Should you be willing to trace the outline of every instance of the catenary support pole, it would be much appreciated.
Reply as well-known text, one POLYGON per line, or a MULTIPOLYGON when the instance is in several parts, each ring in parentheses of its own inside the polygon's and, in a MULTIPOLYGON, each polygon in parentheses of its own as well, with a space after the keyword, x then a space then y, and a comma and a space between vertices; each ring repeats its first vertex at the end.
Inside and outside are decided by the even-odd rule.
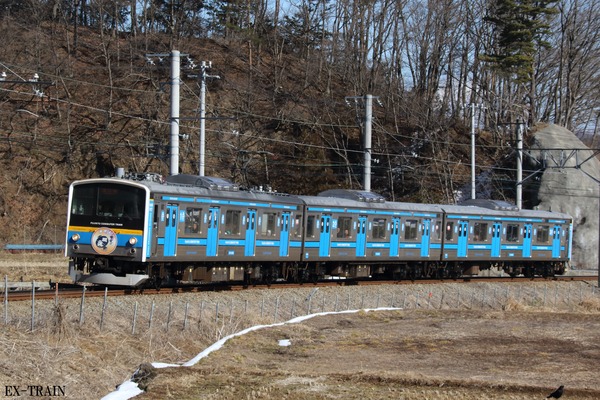
POLYGON ((170 155, 170 175, 177 175, 179 172, 179 129, 180 95, 180 52, 177 50, 172 50, 171 57, 171 97, 170 144, 171 148, 170 155))
POLYGON ((368 93, 365 97, 365 112, 364 135, 364 179, 363 187, 366 192, 371 192, 371 168, 372 124, 372 108, 373 96, 368 93))
POLYGON ((516 182, 517 180, 516 189, 516 205, 519 210, 523 209, 522 208, 522 192, 523 170, 523 142, 524 126, 524 122, 520 121, 522 122, 517 122, 517 173, 516 182))
POLYGON ((471 199, 476 199, 476 187, 475 166, 476 163, 475 158, 475 105, 473 102, 471 105, 471 199))

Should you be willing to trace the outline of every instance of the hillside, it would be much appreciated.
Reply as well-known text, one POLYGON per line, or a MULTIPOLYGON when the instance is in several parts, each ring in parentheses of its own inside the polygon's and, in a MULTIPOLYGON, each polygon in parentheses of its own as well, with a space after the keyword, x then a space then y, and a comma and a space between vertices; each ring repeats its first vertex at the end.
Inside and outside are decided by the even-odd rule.
MULTIPOLYGON (((113 175, 117 166, 136 172, 148 171, 169 174, 169 58, 157 56, 171 53, 168 36, 135 37, 109 34, 79 27, 75 41, 73 30, 47 22, 31 30, 9 19, 4 19, 0 31, 7 40, 0 52, 0 67, 7 71, 7 79, 1 83, 0 126, 0 243, 60 243, 63 239, 68 185, 72 180, 113 175), (39 73, 39 82, 27 82, 34 73, 39 73), (153 54, 149 63, 146 54, 153 54)), ((359 121, 364 112, 362 101, 346 104, 346 96, 363 96, 347 78, 345 71, 320 66, 294 52, 255 51, 226 40, 182 39, 176 48, 195 62, 212 61, 213 68, 207 72, 221 77, 207 80, 207 143, 206 174, 226 178, 247 187, 267 185, 281 192, 311 194, 333 187, 360 188, 362 184, 362 151, 359 121)), ((456 191, 470 181, 470 130, 463 120, 449 119, 423 125, 406 97, 399 109, 393 99, 382 97, 373 110, 373 190, 393 200, 452 203, 456 191)), ((199 101, 198 68, 190 69, 188 59, 183 56, 179 134, 190 138, 180 141, 180 172, 198 172, 198 107, 199 101)), ((477 169, 490 177, 485 192, 503 198, 504 182, 511 172, 489 175, 498 160, 509 160, 510 146, 504 134, 481 132, 477 137, 477 169)))

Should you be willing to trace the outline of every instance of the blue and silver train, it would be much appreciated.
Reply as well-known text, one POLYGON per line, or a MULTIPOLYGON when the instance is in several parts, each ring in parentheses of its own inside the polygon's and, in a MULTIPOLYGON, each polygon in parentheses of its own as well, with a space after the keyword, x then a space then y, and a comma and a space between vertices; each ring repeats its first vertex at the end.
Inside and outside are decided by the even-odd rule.
POLYGON ((444 205, 389 202, 375 193, 352 190, 328 190, 316 196, 287 195, 261 190, 243 190, 224 179, 177 174, 166 179, 154 174, 138 174, 120 178, 101 178, 76 181, 70 185, 65 254, 70 258, 69 271, 73 281, 109 285, 131 286, 220 282, 269 283, 279 281, 299 282, 329 279, 415 279, 431 277, 452 278, 475 275, 481 270, 498 269, 512 276, 552 276, 565 273, 571 257, 572 219, 568 214, 535 210, 520 210, 503 202, 475 200, 463 205, 444 205))

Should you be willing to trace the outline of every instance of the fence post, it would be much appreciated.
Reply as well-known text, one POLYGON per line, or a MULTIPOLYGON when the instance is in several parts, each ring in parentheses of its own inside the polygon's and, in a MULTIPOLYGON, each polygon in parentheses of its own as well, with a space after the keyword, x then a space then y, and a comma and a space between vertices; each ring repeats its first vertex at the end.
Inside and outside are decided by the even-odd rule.
POLYGON ((233 300, 232 298, 230 305, 230 316, 229 323, 232 324, 233 319, 234 305, 233 300))
POLYGON ((32 282, 32 299, 31 318, 31 329, 32 333, 34 331, 35 317, 35 282, 32 282))
POLYGON ((278 322, 277 321, 278 314, 279 302, 279 296, 278 298, 277 296, 276 301, 274 316, 274 323, 278 322))
POLYGON ((189 302, 186 302, 185 308, 184 323, 183 330, 186 330, 188 325, 188 316, 189 306, 189 302))
POLYGON ((167 320, 166 328, 167 332, 168 332, 170 324, 172 309, 172 300, 169 305, 167 320))
POLYGON ((203 320, 203 316, 205 305, 205 301, 203 300, 201 301, 200 314, 199 321, 199 325, 201 324, 203 320))
POLYGON ((4 280, 4 317, 5 323, 7 326, 8 322, 8 279, 7 275, 5 275, 4 280))
POLYGON ((415 309, 418 308, 419 304, 419 300, 420 294, 417 290, 415 302, 415 309))
POLYGON ((295 303, 295 297, 292 297, 292 303, 290 315, 290 319, 294 318, 295 310, 296 301, 295 303))
POLYGON ((136 321, 137 319, 138 303, 136 300, 134 307, 134 311, 132 325, 132 335, 135 335, 136 321))
POLYGON ((85 298, 86 286, 83 286, 81 301, 80 306, 80 310, 79 323, 81 326, 84 321, 84 310, 85 298))
POLYGON ((153 317, 155 306, 155 305, 154 301, 152 301, 149 318, 149 322, 148 329, 150 330, 152 327, 153 317))
POLYGON ((102 307, 101 314, 100 327, 100 331, 102 331, 106 307, 107 301, 107 292, 108 288, 105 287, 103 304, 102 307))

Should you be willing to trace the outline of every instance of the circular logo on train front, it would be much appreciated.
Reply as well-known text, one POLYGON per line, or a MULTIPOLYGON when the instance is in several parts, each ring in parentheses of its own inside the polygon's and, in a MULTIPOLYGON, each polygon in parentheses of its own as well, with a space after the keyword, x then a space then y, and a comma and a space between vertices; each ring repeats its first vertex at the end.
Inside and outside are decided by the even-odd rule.
POLYGON ((93 234, 91 240, 91 244, 94 250, 98 253, 107 255, 112 253, 116 249, 117 245, 117 238, 116 233, 112 230, 108 228, 98 228, 93 234))

